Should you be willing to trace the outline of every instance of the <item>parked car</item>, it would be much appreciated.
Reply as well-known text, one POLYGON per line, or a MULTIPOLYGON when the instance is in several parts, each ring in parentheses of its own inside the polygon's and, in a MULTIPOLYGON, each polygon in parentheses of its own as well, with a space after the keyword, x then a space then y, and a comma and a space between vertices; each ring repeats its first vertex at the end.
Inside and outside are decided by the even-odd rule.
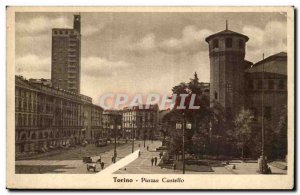
POLYGON ((99 147, 106 146, 107 144, 107 139, 98 139, 95 143, 96 146, 99 147))

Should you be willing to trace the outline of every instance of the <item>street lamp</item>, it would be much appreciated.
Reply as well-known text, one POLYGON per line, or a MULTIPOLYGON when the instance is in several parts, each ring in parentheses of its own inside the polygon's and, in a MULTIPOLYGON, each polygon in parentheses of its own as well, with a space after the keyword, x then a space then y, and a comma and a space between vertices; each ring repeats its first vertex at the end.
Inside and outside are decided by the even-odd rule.
POLYGON ((145 149, 146 141, 146 133, 144 129, 144 147, 145 149))
POLYGON ((183 119, 181 123, 179 122, 180 123, 176 123, 176 129, 181 130, 182 128, 182 160, 183 162, 182 161, 183 165, 183 174, 185 174, 185 130, 187 129, 191 129, 191 125, 192 127, 191 123, 187 123, 185 119, 185 115, 183 112, 182 116, 183 114, 183 119))
POLYGON ((117 154, 116 147, 116 132, 115 125, 111 124, 110 127, 111 131, 114 131, 114 156, 113 161, 115 164, 116 160, 116 156, 117 154))
POLYGON ((132 154, 134 151, 134 146, 135 132, 134 128, 135 126, 135 122, 133 119, 132 124, 132 154))

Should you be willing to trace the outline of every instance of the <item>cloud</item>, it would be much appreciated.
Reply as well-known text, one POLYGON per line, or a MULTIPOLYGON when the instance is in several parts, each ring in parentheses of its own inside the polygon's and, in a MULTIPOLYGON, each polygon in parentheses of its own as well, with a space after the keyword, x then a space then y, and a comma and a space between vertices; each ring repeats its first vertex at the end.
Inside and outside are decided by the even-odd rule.
POLYGON ((266 57, 280 52, 282 51, 286 51, 287 43, 287 27, 285 22, 273 21, 271 21, 267 23, 263 29, 253 26, 244 26, 242 30, 244 35, 245 34, 250 38, 247 44, 247 57, 254 60, 254 62, 261 60, 262 56, 263 52, 264 53, 266 57))
POLYGON ((126 69, 127 68, 131 66, 132 65, 128 63, 123 61, 111 61, 105 58, 95 57, 89 57, 85 58, 82 58, 81 66, 82 68, 82 72, 85 76, 98 77, 105 77, 116 76, 126 69))
POLYGON ((35 55, 30 54, 25 56, 19 57, 16 58, 16 72, 19 73, 26 71, 36 71, 45 72, 50 71, 51 63, 51 59, 48 57, 42 58, 35 55))
POLYGON ((82 26, 81 30, 82 32, 80 33, 84 36, 89 36, 97 33, 104 28, 105 25, 103 24, 99 24, 95 25, 90 25, 82 26))
MULTIPOLYGON (((142 55, 148 53, 153 52, 156 48, 155 35, 152 33, 150 33, 148 34, 140 40, 134 43, 130 43, 127 48, 129 51, 135 53, 137 55, 142 55)), ((129 39, 125 40, 128 41, 128 40, 129 39)))
POLYGON ((177 38, 172 38, 166 39, 159 41, 156 40, 156 36, 152 33, 148 34, 138 41, 137 42, 129 43, 127 49, 135 54, 141 55, 145 55, 150 53, 154 51, 158 51, 169 54, 173 54, 184 53, 191 54, 196 53, 208 48, 205 42, 205 38, 212 33, 210 30, 204 29, 199 29, 194 26, 190 25, 183 28, 181 33, 181 37, 177 38))
POLYGON ((61 17, 53 18, 41 16, 39 17, 35 17, 29 20, 25 21, 17 21, 16 24, 16 32, 20 34, 21 35, 28 34, 26 35, 30 34, 34 35, 49 32, 51 32, 51 28, 65 28, 70 27, 71 29, 72 22, 66 17, 61 17))
POLYGON ((28 78, 50 78, 51 70, 51 61, 50 57, 39 57, 35 55, 31 54, 19 57, 16 58, 15 66, 16 68, 16 74, 18 75, 22 75, 28 78))
POLYGON ((193 26, 190 25, 183 28, 181 37, 176 39, 177 38, 172 38, 162 41, 159 46, 160 50, 164 52, 172 54, 183 53, 196 53, 205 49, 203 48, 207 49, 206 47, 205 38, 212 33, 210 30, 204 29, 198 29, 197 27, 193 26))

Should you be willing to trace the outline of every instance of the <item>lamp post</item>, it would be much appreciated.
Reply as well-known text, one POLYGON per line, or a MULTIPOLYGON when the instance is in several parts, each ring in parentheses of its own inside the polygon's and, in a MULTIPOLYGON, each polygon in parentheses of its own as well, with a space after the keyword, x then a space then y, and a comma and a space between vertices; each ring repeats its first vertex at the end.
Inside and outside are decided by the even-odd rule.
POLYGON ((185 114, 183 112, 182 117, 183 115, 182 122, 176 123, 176 129, 181 130, 182 130, 182 156, 183 170, 183 174, 185 174, 185 130, 187 129, 191 129, 191 123, 187 123, 185 118, 185 114))
MULTIPOLYGON (((261 155, 259 165, 259 172, 262 174, 266 174, 268 170, 267 159, 264 153, 265 153, 265 147, 264 149, 265 141, 265 137, 264 120, 264 61, 262 64, 262 94, 261 98, 262 102, 261 108, 262 116, 261 121, 262 119, 261 136, 261 143, 262 141, 261 148, 261 155)), ((264 53, 263 55, 263 61, 264 59, 264 53)))
POLYGON ((135 125, 135 121, 133 119, 132 124, 132 154, 134 151, 134 145, 135 133, 134 129, 135 125))
POLYGON ((113 163, 117 162, 116 161, 116 153, 117 155, 116 146, 116 131, 115 126, 116 125, 112 124, 110 126, 111 131, 114 131, 114 154, 113 163))
POLYGON ((185 116, 183 112, 183 122, 181 123, 183 123, 182 127, 183 141, 182 153, 183 167, 183 174, 185 174, 185 116))
POLYGON ((146 141, 146 134, 144 129, 144 147, 145 149, 146 141))

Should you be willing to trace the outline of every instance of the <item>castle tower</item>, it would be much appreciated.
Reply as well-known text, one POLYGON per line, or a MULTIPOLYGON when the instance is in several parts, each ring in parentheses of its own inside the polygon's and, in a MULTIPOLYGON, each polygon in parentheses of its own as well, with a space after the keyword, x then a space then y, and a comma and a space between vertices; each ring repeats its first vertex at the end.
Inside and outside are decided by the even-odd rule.
POLYGON ((210 97, 212 101, 211 106, 216 102, 217 102, 225 109, 226 119, 232 119, 240 110, 244 104, 244 72, 246 63, 244 57, 245 59, 245 44, 249 39, 248 37, 242 34, 228 30, 227 20, 226 22, 226 28, 225 30, 209 36, 206 39, 206 41, 209 45, 210 69, 210 97))

